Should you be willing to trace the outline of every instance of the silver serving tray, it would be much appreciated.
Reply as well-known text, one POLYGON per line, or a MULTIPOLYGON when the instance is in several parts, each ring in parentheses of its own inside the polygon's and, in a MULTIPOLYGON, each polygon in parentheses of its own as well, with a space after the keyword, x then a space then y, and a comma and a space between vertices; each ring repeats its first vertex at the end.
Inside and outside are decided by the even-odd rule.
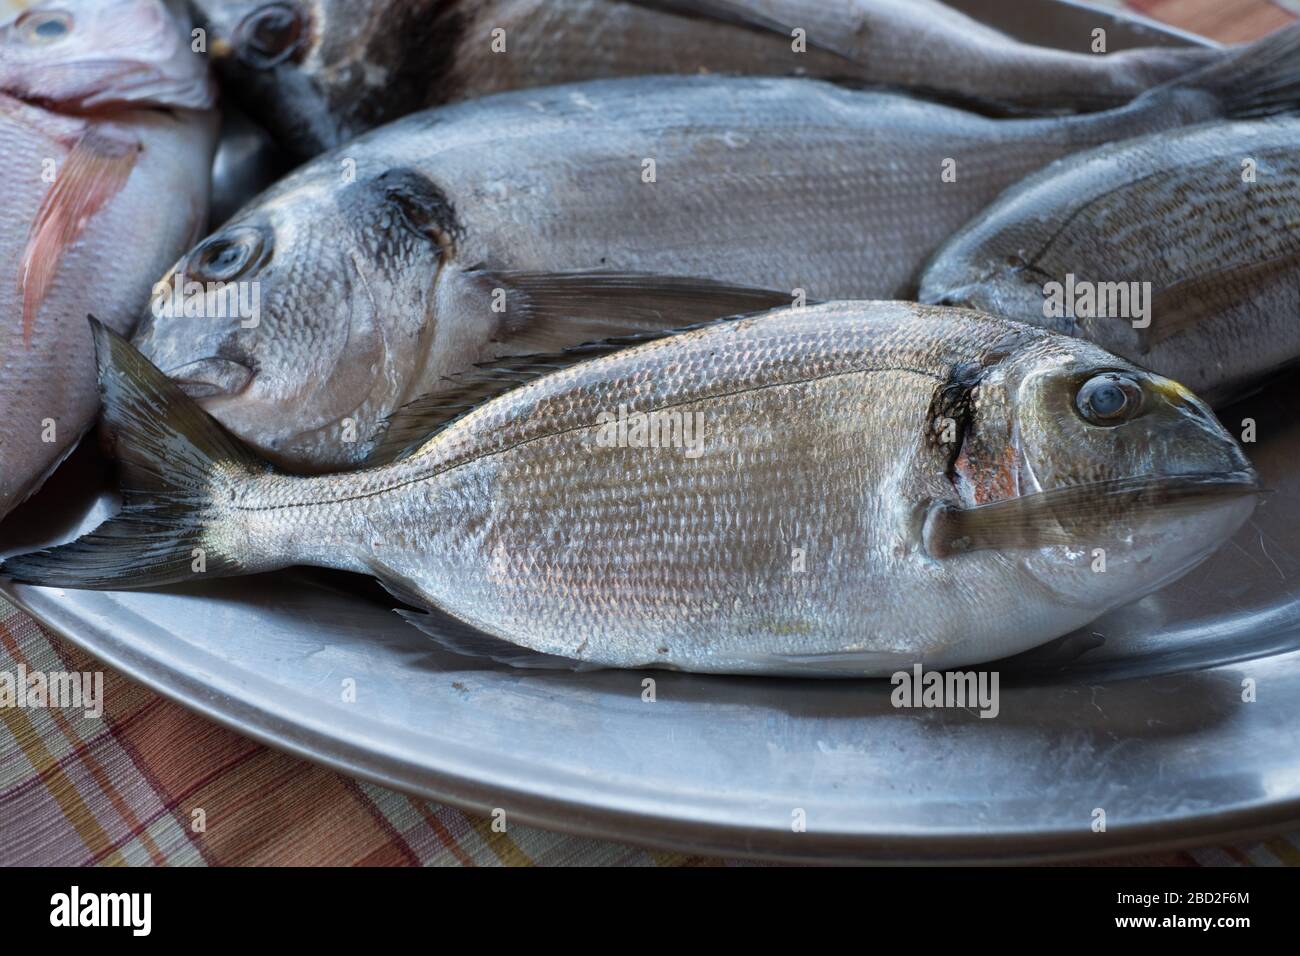
MULTIPOLYGON (((79 592, 0 584, 10 598, 98 659, 198 712, 275 747, 376 782, 478 812, 505 809, 507 821, 691 851, 811 860, 1002 860, 1099 856, 1245 836, 1300 818, 1300 559, 1294 544, 1300 525, 1300 428, 1290 410, 1300 407, 1300 379, 1281 382, 1222 416, 1229 427, 1255 417, 1260 441, 1248 448, 1272 494, 1236 539, 1181 582, 1057 642, 1001 664, 1001 713, 993 720, 965 710, 895 710, 887 682, 719 678, 655 672, 527 673, 449 655, 392 613, 390 600, 366 578, 303 570, 144 593, 79 592), (1093 832, 1094 809, 1106 810, 1106 832, 1093 832), (1257 702, 1241 700, 1246 678, 1255 680, 1257 702), (343 701, 344 680, 355 680, 356 702, 343 701), (655 680, 655 702, 642 699, 646 677, 655 680)), ((88 442, 37 496, 0 528, 0 553, 66 540, 102 520, 114 506, 108 467, 88 442)), ((1005 23, 1076 46, 1077 29, 1106 24, 1112 49, 1151 37, 1151 27, 1047 2, 1030 18, 1021 3, 961 2, 1017 18, 1005 23)))

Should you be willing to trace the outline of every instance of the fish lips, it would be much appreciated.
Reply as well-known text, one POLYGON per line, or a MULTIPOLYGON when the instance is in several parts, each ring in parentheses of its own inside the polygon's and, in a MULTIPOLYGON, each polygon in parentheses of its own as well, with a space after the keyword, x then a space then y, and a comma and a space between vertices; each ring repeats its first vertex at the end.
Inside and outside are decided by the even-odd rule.
POLYGON ((56 65, 30 70, 0 91, 17 99, 36 104, 55 112, 92 115, 126 109, 168 108, 206 110, 216 104, 216 85, 209 76, 174 76, 147 63, 127 60, 111 60, 65 68, 56 65))
POLYGON ((212 357, 188 363, 165 372, 188 396, 196 400, 235 397, 248 388, 254 376, 254 370, 243 363, 224 358, 212 357))

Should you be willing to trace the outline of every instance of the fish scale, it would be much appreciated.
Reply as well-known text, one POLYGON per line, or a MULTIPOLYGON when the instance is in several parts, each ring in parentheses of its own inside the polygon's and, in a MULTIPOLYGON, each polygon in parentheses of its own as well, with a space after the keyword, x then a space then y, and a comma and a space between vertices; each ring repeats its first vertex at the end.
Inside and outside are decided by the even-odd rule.
POLYGON ((1291 319, 1300 288, 1300 119, 1288 117, 1254 121, 1210 123, 1100 148, 1053 164, 1014 188, 950 239, 934 258, 922 280, 921 299, 980 307, 1039 325, 1057 321, 1043 318, 1044 282, 1075 280, 1151 283, 1150 331, 1138 332, 1127 315, 1058 323, 1061 327, 1180 381, 1214 401, 1228 401, 1300 357, 1300 331, 1291 319), (1243 159, 1257 163, 1255 182, 1243 182, 1243 159), (1007 266, 1011 256, 1031 267, 1007 266))
POLYGON ((835 676, 884 674, 918 661, 938 667, 973 663, 1021 650, 1077 627, 1109 607, 1134 599, 1194 566, 1251 514, 1257 481, 1239 448, 1189 392, 1080 341, 972 312, 887 302, 845 302, 720 322, 556 370, 491 399, 392 464, 344 475, 292 476, 276 473, 235 441, 140 355, 101 326, 96 329, 108 425, 117 434, 127 489, 124 514, 72 545, 7 561, 0 573, 63 586, 138 586, 310 564, 375 575, 404 601, 444 617, 406 617, 452 649, 524 666, 656 666, 708 672, 835 676), (704 415, 700 454, 620 440, 606 416, 620 408, 704 415), (976 507, 955 480, 956 449, 935 438, 939 415, 960 415, 964 467, 973 474, 1011 462, 1032 494, 1007 489, 976 507), (1090 383, 1119 375, 1145 396, 1114 422, 1090 418, 1079 405, 1090 383), (1107 575, 1090 566, 1097 545, 1109 552, 1107 575), (973 390, 966 403, 948 401, 960 389, 973 390))
MULTIPOLYGON (((863 673, 911 659, 948 663, 1037 643, 1045 632, 1082 624, 1098 607, 1050 600, 1050 590, 1000 553, 982 553, 935 561, 921 538, 920 520, 931 501, 956 498, 946 450, 930 441, 936 395, 969 363, 1021 362, 1111 368, 1113 359, 1087 345, 972 313, 890 303, 837 303, 708 326, 544 376, 474 410, 400 462, 347 476, 254 476, 213 497, 198 538, 200 548, 245 572, 303 562, 376 574, 405 596, 533 652, 611 666, 667 666, 694 671, 863 673), (682 448, 622 446, 601 440, 601 414, 622 406, 634 411, 700 411, 706 423, 701 456, 689 459, 682 448), (793 567, 794 548, 805 552, 805 567, 793 567)), ((1248 467, 1224 434, 1212 439, 1197 426, 1192 443, 1221 446, 1217 467, 1248 467)), ((1112 578, 1129 598, 1133 586, 1119 573, 1112 578)), ((1173 463, 1181 453, 1176 441, 1161 452, 1173 463)))
POLYGON ((1020 43, 934 0, 780 0, 672 3, 581 0, 307 0, 290 5, 268 5, 259 0, 193 0, 210 37, 210 50, 229 87, 298 158, 310 158, 376 126, 420 109, 512 90, 621 76, 715 73, 821 76, 861 83, 933 88, 1007 109, 1054 112, 1114 106, 1221 54, 1203 49, 1141 49, 1101 56, 1073 53, 1020 43), (807 49, 793 50, 794 30, 803 30, 807 49))
POLYGON ((5 174, 0 200, 0 324, 0 520, 35 491, 93 423, 97 406, 93 344, 84 319, 92 311, 115 330, 129 331, 146 305, 158 275, 205 227, 217 119, 209 110, 214 97, 204 61, 190 53, 183 26, 159 0, 69 0, 56 4, 33 4, 19 18, 0 23, 0 167, 5 174), (51 41, 32 38, 41 28, 57 31, 51 41))
POLYGON ((1226 115, 1295 106, 1299 27, 1224 56, 1213 65, 1107 113, 1032 119, 997 119, 894 93, 853 90, 809 79, 709 76, 619 79, 507 93, 414 114, 308 163, 263 195, 185 258, 188 272, 254 229, 262 238, 261 254, 214 280, 259 282, 262 322, 251 334, 233 326, 196 337, 191 322, 146 321, 136 339, 145 356, 184 383, 213 416, 285 469, 321 472, 364 464, 385 421, 411 401, 449 389, 449 381, 479 363, 662 328, 694 302, 687 324, 794 302, 800 289, 808 299, 913 297, 919 271, 942 242, 1017 180, 1070 153, 1113 140, 1226 115), (955 161, 955 180, 944 179, 947 160, 955 161))

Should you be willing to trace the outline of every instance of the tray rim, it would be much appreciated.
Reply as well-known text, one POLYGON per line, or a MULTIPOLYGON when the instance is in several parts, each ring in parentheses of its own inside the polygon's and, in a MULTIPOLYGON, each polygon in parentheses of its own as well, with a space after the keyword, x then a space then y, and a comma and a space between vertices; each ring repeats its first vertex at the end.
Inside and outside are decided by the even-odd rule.
POLYGON ((555 795, 539 795, 510 784, 492 784, 359 748, 349 754, 338 751, 338 740, 307 725, 290 723, 268 709, 224 696, 226 709, 209 702, 211 686, 163 664, 153 671, 130 660, 117 640, 95 627, 84 629, 90 640, 78 636, 57 615, 27 599, 27 594, 48 595, 58 604, 57 589, 18 586, 0 580, 0 593, 43 625, 103 663, 192 712, 280 752, 413 796, 484 816, 508 801, 510 818, 520 824, 587 838, 691 854, 798 864, 978 865, 1093 861, 1230 842, 1273 834, 1300 820, 1300 797, 1259 801, 1225 811, 1198 812, 1175 818, 1109 826, 1104 847, 1097 847, 1095 835, 1084 829, 990 830, 961 833, 900 833, 849 831, 811 831, 795 834, 778 827, 763 828, 632 811, 555 795))

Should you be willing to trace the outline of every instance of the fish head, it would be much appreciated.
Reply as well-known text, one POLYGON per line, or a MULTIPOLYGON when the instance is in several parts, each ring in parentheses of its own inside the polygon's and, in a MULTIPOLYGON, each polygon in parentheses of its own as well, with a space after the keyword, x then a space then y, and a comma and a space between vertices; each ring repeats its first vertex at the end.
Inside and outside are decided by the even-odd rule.
POLYGON ((957 233, 934 255, 922 273, 918 298, 922 303, 970 309, 1014 319, 1070 335, 1069 320, 1048 316, 1046 285, 1060 279, 1037 264, 1034 250, 1042 244, 1016 215, 978 220, 957 233))
POLYGON ((160 0, 47 0, 28 9, 0 27, 0 93, 61 112, 92 115, 118 110, 157 107, 202 110, 214 106, 216 95, 204 58, 192 49, 188 26, 160 0))
POLYGON ((224 83, 250 115, 269 131, 285 149, 301 159, 313 157, 367 130, 426 105, 425 91, 435 84, 439 65, 447 53, 439 39, 449 23, 438 15, 446 0, 408 0, 402 3, 359 3, 343 0, 191 0, 198 21, 208 33, 211 58, 224 83))
POLYGON ((1050 335, 993 367, 970 395, 971 421, 952 469, 970 518, 988 513, 990 541, 1003 538, 1017 545, 1004 552, 1039 584, 1070 606, 1105 609, 1139 598, 1186 572, 1231 536, 1255 509, 1259 490, 1257 475, 1239 446, 1204 402, 1177 382, 1137 367, 1085 341, 1050 335), (1015 499, 1013 508, 978 507, 1015 499))
POLYGON ((352 179, 331 156, 289 177, 188 252, 155 287, 150 309, 134 338, 138 349, 221 422, 271 460, 297 467, 339 468, 355 462, 381 417, 411 397, 404 392, 423 363, 438 277, 452 226, 441 196, 426 178, 404 168, 387 168, 352 179))

